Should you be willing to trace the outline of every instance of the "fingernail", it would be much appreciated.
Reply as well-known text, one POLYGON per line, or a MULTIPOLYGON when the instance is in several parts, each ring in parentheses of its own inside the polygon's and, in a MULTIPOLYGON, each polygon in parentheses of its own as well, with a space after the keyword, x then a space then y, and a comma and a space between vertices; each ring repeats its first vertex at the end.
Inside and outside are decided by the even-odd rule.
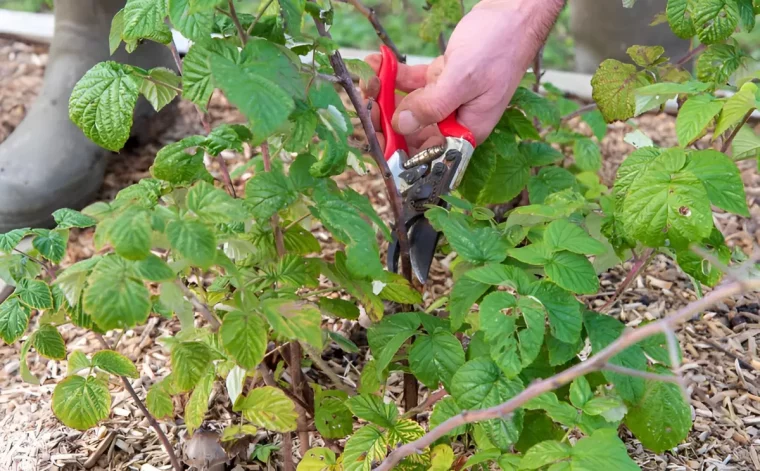
POLYGON ((411 111, 406 110, 399 113, 398 124, 399 132, 403 134, 410 134, 416 131, 420 128, 420 124, 417 120, 414 115, 411 111))

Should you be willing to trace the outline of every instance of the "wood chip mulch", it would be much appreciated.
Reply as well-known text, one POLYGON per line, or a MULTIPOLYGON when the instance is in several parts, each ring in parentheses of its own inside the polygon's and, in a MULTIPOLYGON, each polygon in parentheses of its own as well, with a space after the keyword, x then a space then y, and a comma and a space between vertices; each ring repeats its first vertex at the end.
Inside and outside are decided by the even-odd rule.
MULTIPOLYGON (((646 450, 623 428, 621 432, 632 457, 646 470, 760 470, 760 352, 757 344, 760 331, 759 299, 749 296, 727 301, 687 324, 678 334, 684 354, 684 370, 690 394, 694 427, 687 440, 674 451, 657 455, 646 450)), ((19 374, 19 344, 0 347, 0 470, 91 469, 156 471, 170 469, 169 462, 149 424, 119 384, 113 383, 113 410, 110 418, 91 431, 81 432, 65 428, 54 418, 50 407, 51 393, 57 381, 65 375, 65 363, 45 360, 32 353, 28 361, 34 374, 43 379, 41 387, 22 383, 19 374)), ((0 142, 4 140, 22 120, 40 89, 48 47, 0 38, 0 142)), ((660 317, 698 298, 689 279, 664 257, 659 256, 608 312, 632 326, 660 317)), ((153 140, 130 146, 112 158, 99 198, 110 200, 118 190, 148 176, 154 154, 164 145, 202 130, 195 109, 183 101, 176 119, 153 140)), ((141 378, 132 384, 143 398, 150 385, 168 374, 168 357, 157 339, 177 333, 179 322, 153 318, 147 325, 127 331, 120 340, 119 350, 137 363, 141 378)), ((750 253, 760 242, 760 177, 752 160, 741 163, 752 218, 747 219, 719 212, 714 218, 732 247, 737 246, 750 253)), ((609 185, 618 165, 633 149, 621 139, 632 127, 616 123, 602 143, 604 159, 603 178, 609 185)), ((338 180, 370 198, 381 215, 388 220, 390 209, 380 177, 349 172, 338 180)), ((368 353, 348 354, 331 347, 322 356, 346 383, 355 386, 368 353)), ((674 118, 667 116, 642 116, 635 123, 659 145, 675 145, 674 118)), ((584 298, 590 307, 598 308, 605 304, 630 267, 626 264, 602 274, 600 294, 584 298)), ((205 426, 210 430, 219 430, 232 423, 224 388, 217 388, 205 426)), ((427 303, 447 293, 452 286, 445 258, 434 263, 426 296, 427 303)), ((72 231, 65 265, 93 255, 92 230, 72 231)), ((69 325, 61 329, 70 350, 95 351, 100 349, 92 336, 69 325)), ((213 124, 242 121, 221 95, 215 93, 209 110, 213 124)), ((165 420, 161 425, 178 449, 188 441, 182 421, 165 420)), ((279 469, 282 461, 276 452, 268 465, 252 460, 237 459, 234 470, 279 469)), ((361 330, 355 322, 331 321, 327 326, 361 343, 361 330)), ((232 172, 252 155, 249 148, 243 156, 230 151, 222 154, 232 172)), ((402 391, 400 375, 393 375, 389 381, 388 396, 400 404, 402 391)), ((313 230, 329 254, 340 248, 318 227, 313 230)), ((258 444, 281 444, 280 436, 260 432, 253 440, 258 444)), ((303 368, 309 378, 328 385, 330 381, 314 368, 303 368)), ((249 172, 234 183, 241 194, 249 172)), ((577 119, 573 125, 583 132, 589 132, 577 119)), ((176 401, 177 413, 184 406, 176 401)), ((242 455, 254 448, 250 443, 242 455)), ((218 174, 216 162, 210 168, 218 174)))

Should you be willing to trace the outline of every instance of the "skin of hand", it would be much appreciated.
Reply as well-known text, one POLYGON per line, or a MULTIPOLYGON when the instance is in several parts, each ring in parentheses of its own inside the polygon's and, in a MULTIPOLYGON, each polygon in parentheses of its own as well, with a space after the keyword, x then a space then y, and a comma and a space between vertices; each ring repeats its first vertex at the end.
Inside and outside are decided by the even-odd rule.
MULTIPOLYGON (((500 119, 525 72, 542 46, 564 4, 564 0, 483 0, 461 19, 451 36, 445 54, 436 58, 430 65, 411 66, 399 64, 396 88, 407 95, 397 94, 397 106, 392 121, 395 131, 406 136, 411 153, 443 142, 443 138, 435 125, 456 110, 458 122, 470 128, 479 144, 486 139, 500 119)), ((365 97, 376 97, 380 87, 379 79, 375 78, 361 85, 365 97)), ((367 62, 377 73, 383 60, 378 53, 366 57, 367 62)), ((375 105, 371 111, 375 129, 380 129, 379 111, 375 105)), ((380 145, 384 147, 384 138, 379 132, 380 145)))

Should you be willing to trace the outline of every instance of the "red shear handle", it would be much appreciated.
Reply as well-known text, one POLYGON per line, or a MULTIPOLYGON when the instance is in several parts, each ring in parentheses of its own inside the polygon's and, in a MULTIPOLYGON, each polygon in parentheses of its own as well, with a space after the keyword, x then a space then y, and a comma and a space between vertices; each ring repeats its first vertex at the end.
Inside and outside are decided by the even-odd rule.
POLYGON ((408 154, 408 147, 405 139, 402 135, 395 132, 392 127, 392 118, 395 111, 395 96, 396 82, 398 70, 398 62, 394 53, 387 46, 381 45, 382 60, 379 72, 380 86, 377 102, 380 108, 381 122, 381 128, 386 141, 384 156, 387 161, 398 149, 402 150, 408 154))
MULTIPOLYGON (((384 155, 387 161, 399 148, 408 154, 408 147, 404 136, 394 131, 392 125, 392 118, 395 111, 395 98, 396 81, 398 70, 398 62, 392 50, 383 44, 381 48, 382 60, 379 72, 380 86, 377 102, 380 107, 381 121, 381 128, 386 140, 386 146, 384 155)), ((476 142, 471 131, 456 120, 456 111, 438 123, 439 131, 446 137, 458 138, 466 140, 475 148, 476 142)))
POLYGON ((476 143, 474 136, 470 130, 456 120, 456 111, 447 117, 442 121, 438 123, 439 130, 443 135, 445 137, 460 138, 468 141, 475 149, 476 143))

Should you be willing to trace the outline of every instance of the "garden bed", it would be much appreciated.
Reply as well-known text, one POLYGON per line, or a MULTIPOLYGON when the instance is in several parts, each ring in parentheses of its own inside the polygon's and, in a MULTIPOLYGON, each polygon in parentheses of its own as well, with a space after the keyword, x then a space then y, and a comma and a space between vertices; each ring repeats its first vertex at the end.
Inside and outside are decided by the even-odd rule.
MULTIPOLYGON (((679 333, 695 425, 689 437, 675 452, 655 455, 647 451, 627 433, 622 434, 633 458, 645 469, 760 469, 760 362, 757 341, 760 330, 758 298, 747 298, 727 302, 687 324, 679 333)), ((66 428, 57 421, 49 407, 55 379, 65 374, 64 363, 29 357, 33 373, 46 378, 41 387, 23 383, 19 377, 18 343, 0 349, 0 470, 78 469, 86 463, 94 469, 168 469, 168 460, 147 421, 120 386, 113 385, 114 407, 110 418, 94 429, 82 433, 66 428)), ((0 143, 19 125, 38 92, 47 59, 47 47, 0 38, 0 143)), ((668 260, 663 257, 656 259, 609 312, 630 325, 657 318, 697 298, 690 281, 668 260)), ((148 176, 153 157, 162 146, 191 134, 203 133, 194 105, 183 101, 177 119, 151 140, 131 143, 111 161, 98 199, 111 200, 118 190, 148 176)), ((168 359, 156 339, 179 331, 179 322, 154 317, 148 324, 125 332, 118 349, 136 363, 142 377, 132 384, 143 398, 149 385, 167 375, 168 359)), ((746 219, 723 213, 716 214, 717 224, 730 244, 750 252, 760 241, 760 179, 755 162, 745 161, 741 164, 752 218, 746 219)), ((603 179, 610 184, 621 161, 634 149, 622 140, 632 126, 615 124, 601 144, 604 157, 603 179)), ((378 174, 361 176, 349 171, 337 180, 369 196, 386 221, 391 212, 378 174)), ((358 354, 346 354, 333 346, 327 348, 322 356, 347 383, 356 384, 366 357, 366 347, 358 354)), ((663 115, 638 118, 635 124, 658 144, 671 145, 675 142, 674 119, 663 115)), ((584 299, 591 308, 603 306, 627 272, 623 266, 601 275, 602 292, 584 299)), ((65 265, 92 255, 92 230, 73 230, 65 265)), ((426 300, 434 299, 449 292, 446 259, 434 263, 426 300)), ((95 339, 82 330, 67 326, 60 329, 71 350, 88 351, 99 350, 95 339)), ((212 124, 242 121, 218 92, 212 99, 210 110, 212 124)), ((218 430, 229 424, 233 416, 216 399, 207 416, 206 428, 218 430)), ((184 443, 186 433, 182 422, 163 421, 168 437, 176 443, 184 443)), ((362 345, 359 326, 346 320, 329 324, 362 345)), ((386 395, 400 404, 402 389, 399 375, 391 375, 386 395)), ((227 151, 223 154, 232 173, 251 156, 227 151)), ((313 230, 330 254, 340 248, 317 226, 313 230)), ((281 437, 260 431, 255 440, 258 444, 279 443, 281 437)), ((238 469, 268 469, 259 461, 240 461, 238 469)), ((304 366, 308 378, 329 384, 316 370, 304 366)), ((269 469, 277 469, 280 458, 276 452, 271 455, 269 469)), ((241 193, 249 172, 234 182, 241 193)), ((224 390, 216 389, 214 398, 225 394, 224 390)))

